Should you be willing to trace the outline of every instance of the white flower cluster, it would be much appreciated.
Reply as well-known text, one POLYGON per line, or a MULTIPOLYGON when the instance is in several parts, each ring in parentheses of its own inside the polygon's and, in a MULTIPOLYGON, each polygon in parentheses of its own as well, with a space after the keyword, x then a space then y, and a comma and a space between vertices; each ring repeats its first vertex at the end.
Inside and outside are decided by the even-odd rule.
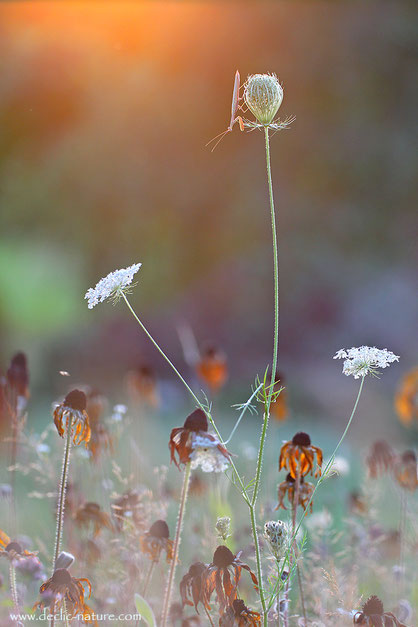
POLYGON ((229 467, 229 458, 219 449, 220 443, 216 436, 195 435, 193 439, 192 446, 193 451, 190 455, 191 467, 193 469, 200 467, 203 472, 223 472, 229 467))
POLYGON ((131 285, 134 276, 138 271, 142 264, 141 263, 137 263, 127 268, 114 271, 110 273, 99 281, 94 288, 90 288, 86 293, 84 298, 88 300, 88 308, 91 309, 96 305, 110 298, 116 301, 120 298, 123 292, 126 292, 126 288, 131 285))
POLYGON ((121 422, 127 412, 127 407, 122 404, 118 404, 114 406, 113 411, 111 418, 112 423, 113 422, 121 422))
POLYGON ((395 361, 399 361, 399 357, 386 349, 379 349, 375 347, 362 346, 357 348, 341 349, 335 354, 334 359, 344 359, 343 369, 343 373, 347 376, 353 375, 356 380, 369 374, 375 376, 379 373, 379 369, 383 369, 387 367, 395 361))

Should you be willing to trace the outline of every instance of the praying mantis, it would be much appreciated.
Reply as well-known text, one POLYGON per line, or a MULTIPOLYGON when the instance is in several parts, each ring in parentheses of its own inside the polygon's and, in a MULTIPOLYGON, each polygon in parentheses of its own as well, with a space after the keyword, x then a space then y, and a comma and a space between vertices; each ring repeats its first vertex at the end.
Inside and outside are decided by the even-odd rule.
POLYGON ((226 130, 216 136, 207 143, 206 146, 210 145, 214 141, 216 142, 213 147, 211 151, 213 152, 217 146, 223 138, 227 133, 232 132, 234 125, 238 122, 241 131, 244 132, 244 122, 241 116, 237 114, 238 110, 242 108, 239 102, 244 98, 239 95, 240 89, 240 75, 238 69, 235 74, 234 85, 232 97, 231 112, 231 117, 229 125, 226 130))

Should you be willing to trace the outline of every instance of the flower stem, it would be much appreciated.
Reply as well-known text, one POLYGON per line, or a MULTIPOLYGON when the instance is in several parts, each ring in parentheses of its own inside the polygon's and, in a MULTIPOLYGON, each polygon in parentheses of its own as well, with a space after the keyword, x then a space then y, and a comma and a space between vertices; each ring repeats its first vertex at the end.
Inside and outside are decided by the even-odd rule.
POLYGON ((19 430, 19 418, 17 408, 17 398, 16 391, 12 388, 10 391, 10 398, 6 401, 11 421, 11 446, 10 469, 10 482, 11 488, 10 511, 10 518, 11 516, 10 526, 15 535, 17 532, 17 521, 16 498, 16 473, 17 453, 19 430))
MULTIPOLYGON (((350 416, 344 431, 329 460, 308 501, 297 526, 293 533, 291 540, 290 545, 285 557, 285 562, 288 557, 295 538, 296 538, 304 518, 306 510, 308 511, 317 490, 320 485, 327 476, 328 472, 334 461, 337 453, 342 443, 345 438, 353 419, 357 409, 364 384, 365 377, 363 375, 359 388, 355 402, 350 416)), ((270 609, 274 601, 274 597, 276 590, 274 589, 270 599, 268 609, 270 609)))
MULTIPOLYGON (((9 574, 11 594, 15 614, 18 615, 19 613, 19 605, 17 592, 16 579, 16 574, 13 559, 10 559, 9 566, 9 574)), ((18 624, 18 621, 15 623, 18 624)))
POLYGON ((302 611, 304 619, 304 622, 303 627, 307 627, 308 623, 307 622, 305 605, 304 598, 302 579, 301 574, 301 570, 298 563, 296 563, 296 568, 301 599, 302 611))
POLYGON ((279 256, 276 225, 276 218, 273 191, 270 154, 269 135, 269 129, 265 126, 265 137, 266 163, 271 217, 272 239, 273 251, 274 275, 274 333, 273 356, 271 378, 272 385, 269 391, 268 404, 268 408, 270 408, 271 401, 274 390, 277 369, 279 336, 279 256))
POLYGON ((139 318, 132 307, 126 296, 124 292, 122 292, 122 296, 124 300, 135 319, 158 351, 167 362, 170 366, 194 399, 198 403, 200 407, 202 405, 184 378, 166 354, 159 345, 154 339, 145 326, 139 318))
POLYGON ((303 617, 304 617, 304 627, 308 626, 307 625, 306 612, 305 608, 303 588, 300 570, 298 561, 296 537, 295 533, 297 510, 299 503, 301 476, 301 469, 300 458, 299 460, 296 475, 294 496, 292 506, 292 524, 293 546, 293 550, 291 553, 290 558, 295 560, 301 601, 303 617))
POLYGON ((263 612, 263 622, 266 627, 268 621, 267 610, 267 606, 264 594, 262 570, 256 520, 255 507, 260 485, 264 452, 269 418, 270 408, 276 377, 278 357, 279 329, 279 258, 277 236, 275 207, 274 202, 271 168, 269 137, 269 129, 265 126, 265 138, 266 166, 269 196, 271 219, 273 253, 274 285, 274 325, 273 352, 271 376, 271 384, 268 394, 265 408, 264 417, 260 440, 254 485, 254 490, 250 508, 251 518, 251 522, 255 545, 256 559, 259 582, 259 594, 263 612))
MULTIPOLYGON (((183 384, 199 408, 204 412, 212 426, 222 445, 226 444, 225 443, 209 410, 201 402, 178 370, 163 350, 149 332, 132 307, 125 294, 122 291, 122 296, 128 308, 139 325, 156 348, 158 351, 166 361, 183 384)), ((249 500, 245 486, 240 476, 232 459, 230 458, 230 463, 241 488, 243 497, 246 503, 249 504, 249 500)))
MULTIPOLYGON (((71 438, 72 416, 70 416, 68 420, 65 446, 63 458, 58 500, 56 533, 54 550, 52 574, 54 573, 58 557, 60 552, 63 530, 66 492, 70 459, 71 445, 71 438)), ((55 621, 53 617, 49 622, 50 627, 54 627, 55 621)), ((64 604, 64 611, 66 611, 65 602, 64 604)))
POLYGON ((210 625, 213 627, 214 627, 214 624, 211 617, 209 612, 205 604, 204 608, 205 606, 205 611, 208 618, 210 622, 210 625))
POLYGON ((181 535, 185 511, 189 487, 191 472, 191 465, 190 462, 186 464, 184 472, 182 489, 175 536, 173 551, 173 557, 171 562, 167 585, 165 593, 162 614, 161 627, 165 627, 168 617, 176 570, 181 539, 181 535))
POLYGON ((405 575, 404 571, 405 563, 405 537, 406 533, 407 511, 407 496, 404 490, 401 487, 400 502, 400 517, 399 526, 400 548, 400 556, 399 561, 400 569, 397 589, 399 602, 404 593, 405 581, 405 575))
POLYGON ((64 519, 65 501, 66 492, 71 448, 71 436, 72 418, 70 415, 68 421, 65 446, 62 467, 59 491, 57 521, 54 553, 53 562, 53 567, 52 574, 55 570, 55 566, 60 552, 63 530, 64 519))
POLYGON ((145 583, 142 594, 144 597, 145 598, 152 576, 154 568, 156 563, 155 560, 153 560, 150 565, 145 583))

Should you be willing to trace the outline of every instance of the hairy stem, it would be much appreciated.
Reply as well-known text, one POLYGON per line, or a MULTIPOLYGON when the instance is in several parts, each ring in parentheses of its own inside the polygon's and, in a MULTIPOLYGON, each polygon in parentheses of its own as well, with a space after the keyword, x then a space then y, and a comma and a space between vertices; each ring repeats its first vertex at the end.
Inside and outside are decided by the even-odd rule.
MULTIPOLYGON (((281 620, 280 619, 280 584, 277 591, 276 603, 277 611, 277 623, 278 627, 280 627, 281 620)), ((278 583, 281 577, 281 570, 279 561, 277 561, 278 577, 278 583)))
POLYGON ((302 609, 304 620, 304 627, 306 627, 307 623, 305 606, 303 588, 300 569, 298 559, 296 537, 294 534, 296 525, 297 508, 299 504, 300 488, 301 479, 300 460, 299 461, 296 476, 295 489, 294 498, 292 506, 293 511, 292 520, 292 533, 294 537, 294 549, 293 553, 296 564, 296 568, 299 586, 302 609))
POLYGON ((266 627, 268 619, 267 612, 267 606, 264 591, 263 579, 255 510, 255 507, 260 485, 264 453, 269 417, 271 403, 276 379, 278 356, 279 330, 279 257, 276 224, 276 217, 274 201, 271 168, 269 137, 269 129, 265 126, 265 138, 266 166, 270 208, 271 218, 273 257, 274 281, 274 324, 273 351, 271 375, 271 385, 269 388, 265 410, 257 461, 253 495, 251 503, 251 520, 252 528, 255 544, 257 570, 259 581, 259 594, 263 612, 263 622, 266 627))
POLYGON ((16 473, 17 453, 19 429, 19 420, 17 407, 18 405, 16 391, 12 388, 10 391, 10 397, 7 402, 11 423, 11 438, 10 461, 10 481, 11 489, 10 512, 10 526, 15 535, 17 532, 17 521, 16 498, 15 492, 16 490, 16 473))
MULTIPOLYGON (((59 489, 57 512, 57 521, 53 562, 52 574, 54 573, 57 561, 60 551, 63 532, 64 518, 66 492, 70 459, 71 445, 71 437, 72 417, 70 416, 68 420, 65 446, 63 458, 61 475, 59 489)), ((50 627, 54 627, 55 622, 53 617, 50 621, 50 627)), ((66 612, 65 603, 64 605, 64 609, 66 612)))
MULTIPOLYGON (((18 615, 19 613, 19 604, 17 591, 16 578, 16 574, 13 559, 10 559, 9 566, 9 575, 11 595, 15 614, 18 615)), ((15 624, 20 624, 17 620, 15 624)))
POLYGON ((277 236, 276 225, 276 217, 273 192, 270 155, 269 134, 269 130, 266 126, 265 131, 266 165, 267 173, 269 196, 271 216, 272 239, 273 251, 274 275, 274 331, 273 356, 271 378, 272 386, 269 391, 268 404, 268 408, 270 408, 271 401, 274 390, 274 386, 276 378, 278 358, 279 330, 279 256, 277 236))
POLYGON ((63 530, 66 490, 67 486, 69 465, 70 461, 71 443, 71 437, 72 417, 70 416, 68 421, 65 446, 62 467, 59 491, 58 503, 57 520, 53 565, 52 574, 55 570, 55 566, 60 552, 63 530))
POLYGON ((175 577, 176 570, 181 539, 181 535, 185 511, 189 487, 191 472, 191 466, 190 462, 186 466, 184 471, 182 491, 177 521, 173 552, 173 557, 171 562, 167 585, 165 593, 162 614, 161 627, 165 627, 167 622, 175 577))

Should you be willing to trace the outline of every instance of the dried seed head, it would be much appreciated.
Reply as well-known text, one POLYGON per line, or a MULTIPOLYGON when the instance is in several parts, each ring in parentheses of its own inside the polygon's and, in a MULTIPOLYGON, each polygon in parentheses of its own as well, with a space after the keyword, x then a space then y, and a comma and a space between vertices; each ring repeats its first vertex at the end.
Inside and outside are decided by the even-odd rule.
POLYGON ((101 508, 99 504, 92 502, 89 502, 85 503, 84 508, 85 512, 89 514, 94 515, 99 513, 101 508))
POLYGON ((85 394, 82 390, 75 389, 68 393, 63 402, 63 405, 72 409, 82 411, 86 410, 87 403, 87 399, 85 394))
POLYGON ((55 570, 51 579, 52 583, 58 586, 69 586, 71 583, 71 576, 67 569, 63 568, 60 568, 55 570))
POLYGON ((306 447, 311 445, 311 440, 309 435, 303 432, 299 432, 297 433, 296 433, 292 440, 292 444, 299 446, 304 446, 306 447))
POLYGON ((240 615, 244 612, 246 612, 248 608, 245 605, 244 601, 241 599, 235 599, 232 604, 232 606, 234 611, 235 617, 240 617, 240 615))
POLYGON ((402 455, 402 461, 405 463, 416 462, 417 460, 417 458, 415 452, 412 450, 406 450, 402 455))
POLYGON ((256 74, 248 77, 245 87, 244 96, 246 104, 258 121, 265 126, 268 126, 273 120, 283 100, 283 90, 276 75, 274 74, 256 74))
POLYGON ((270 549, 273 555, 277 559, 281 559, 287 547, 289 539, 289 531, 287 525, 282 521, 267 521, 264 526, 264 535, 268 543, 270 549))
POLYGON ((202 409, 197 409, 189 415, 186 419, 184 423, 183 428, 196 432, 201 431, 208 431, 208 423, 206 415, 202 409))
POLYGON ((188 574, 190 577, 196 578, 200 576, 206 568, 205 564, 201 562, 196 562, 191 565, 189 569, 188 574))
POLYGON ((226 516, 227 517, 219 517, 217 520, 215 527, 218 532, 219 536, 220 537, 225 541, 230 536, 230 532, 231 518, 226 516))
POLYGON ((228 547, 224 546, 219 546, 215 551, 213 558, 213 563, 219 568, 226 568, 232 564, 234 559, 234 555, 233 554, 228 547))
POLYGON ((5 547, 5 550, 10 553, 12 551, 20 555, 22 552, 23 551, 22 547, 18 542, 12 541, 5 547))
POLYGON ((380 615, 384 614, 384 608, 382 602, 377 596, 373 595, 367 600, 362 609, 362 611, 365 616, 380 615))
POLYGON ((153 537, 160 538, 169 538, 169 530, 168 526, 166 522, 162 520, 156 520, 158 521, 154 522, 149 531, 149 535, 153 537))

